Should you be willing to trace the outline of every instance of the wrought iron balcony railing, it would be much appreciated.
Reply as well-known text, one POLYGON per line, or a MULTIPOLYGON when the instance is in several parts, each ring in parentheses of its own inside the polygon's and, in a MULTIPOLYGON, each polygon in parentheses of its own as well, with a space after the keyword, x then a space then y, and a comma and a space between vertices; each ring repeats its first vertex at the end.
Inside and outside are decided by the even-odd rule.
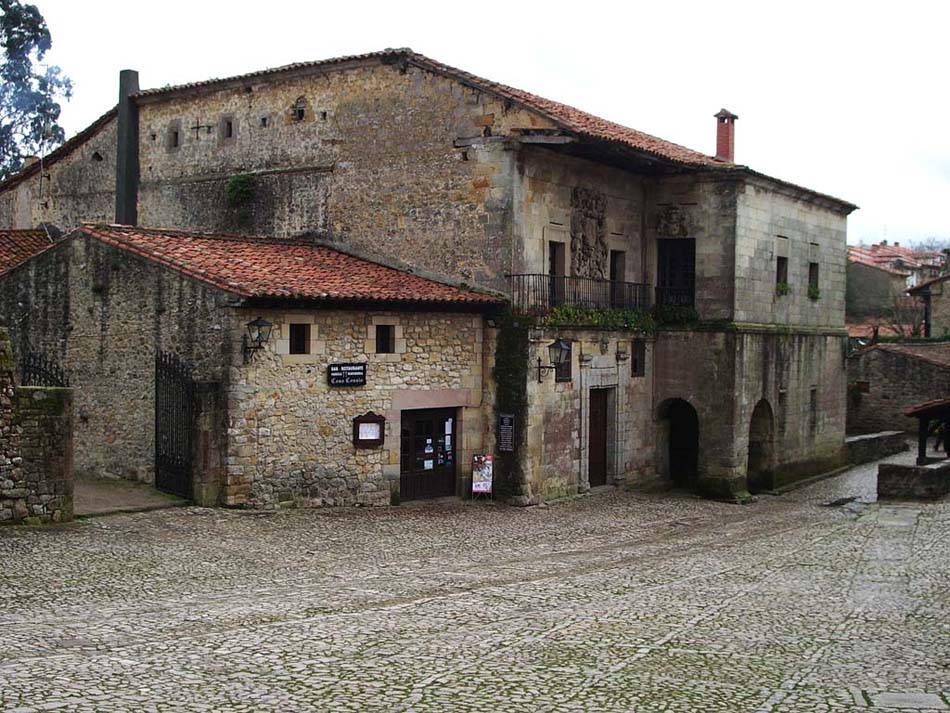
POLYGON ((613 281, 592 278, 541 274, 518 274, 510 276, 513 309, 519 313, 545 313, 558 306, 566 306, 582 308, 646 310, 649 306, 648 286, 644 284, 613 281))
POLYGON ((660 305, 691 306, 695 306, 695 292, 693 287, 658 287, 655 288, 655 304, 660 305))

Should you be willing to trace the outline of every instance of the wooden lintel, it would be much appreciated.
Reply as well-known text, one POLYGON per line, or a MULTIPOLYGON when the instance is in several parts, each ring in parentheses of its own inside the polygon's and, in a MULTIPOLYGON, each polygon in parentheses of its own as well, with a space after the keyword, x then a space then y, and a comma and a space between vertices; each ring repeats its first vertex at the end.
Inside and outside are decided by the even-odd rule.
POLYGON ((511 138, 512 141, 524 144, 566 144, 573 143, 577 140, 574 137, 561 135, 521 135, 512 137, 511 138))

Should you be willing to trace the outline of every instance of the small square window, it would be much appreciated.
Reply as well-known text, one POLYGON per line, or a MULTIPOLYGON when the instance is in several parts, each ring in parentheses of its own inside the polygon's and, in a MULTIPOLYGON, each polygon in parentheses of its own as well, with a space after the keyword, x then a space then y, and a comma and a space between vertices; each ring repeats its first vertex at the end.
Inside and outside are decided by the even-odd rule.
POLYGON ((376 325, 376 353, 381 354, 395 353, 395 325, 376 325))
POLYGON ((306 323, 291 323, 289 330, 289 354, 310 354, 310 343, 311 325, 306 323))
POLYGON ((568 346, 567 357, 563 364, 555 366, 555 382, 568 382, 572 381, 572 343, 565 340, 568 346))
POLYGON ((646 355, 645 340, 641 339, 634 339, 632 343, 631 354, 631 375, 634 377, 641 377, 645 376, 645 367, 646 355))

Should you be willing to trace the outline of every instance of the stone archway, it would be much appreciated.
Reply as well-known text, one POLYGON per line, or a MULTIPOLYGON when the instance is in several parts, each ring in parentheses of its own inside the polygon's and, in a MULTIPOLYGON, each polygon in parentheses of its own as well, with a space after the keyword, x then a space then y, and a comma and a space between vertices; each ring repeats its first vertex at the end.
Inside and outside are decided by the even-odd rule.
POLYGON ((772 487, 772 474, 774 466, 774 421, 772 409, 767 400, 763 399, 756 404, 750 421, 748 451, 747 472, 747 482, 750 491, 755 492, 772 487))
POLYGON ((663 402, 658 409, 660 437, 658 441, 662 453, 659 453, 662 473, 678 486, 692 488, 696 486, 698 477, 699 435, 698 415, 692 405, 682 399, 675 398, 663 402))

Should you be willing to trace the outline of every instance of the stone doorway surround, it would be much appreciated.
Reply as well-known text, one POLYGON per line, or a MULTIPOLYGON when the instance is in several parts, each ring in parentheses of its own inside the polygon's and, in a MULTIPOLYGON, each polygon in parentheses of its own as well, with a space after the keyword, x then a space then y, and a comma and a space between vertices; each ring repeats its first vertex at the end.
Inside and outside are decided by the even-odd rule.
POLYGON ((603 354, 582 353, 579 358, 579 375, 581 402, 579 417, 580 421, 580 472, 578 478, 578 493, 590 491, 589 463, 590 459, 590 429, 591 389, 607 389, 607 469, 606 484, 613 484, 622 480, 622 457, 627 430, 630 426, 624 395, 624 390, 620 388, 620 370, 629 357, 625 352, 617 354, 610 352, 603 354))

